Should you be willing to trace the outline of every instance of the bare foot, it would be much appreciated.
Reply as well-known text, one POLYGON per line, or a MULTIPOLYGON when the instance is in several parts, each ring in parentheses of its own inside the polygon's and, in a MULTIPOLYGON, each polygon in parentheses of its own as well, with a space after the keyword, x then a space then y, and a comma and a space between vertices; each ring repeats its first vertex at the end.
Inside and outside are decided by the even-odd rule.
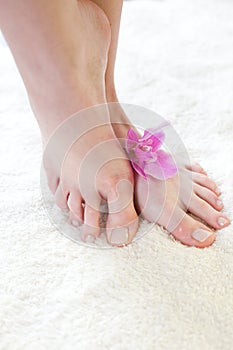
MULTIPOLYGON (((220 193, 214 181, 210 179, 202 167, 197 163, 190 165, 182 162, 178 165, 179 169, 177 175, 165 181, 161 181, 151 177, 145 178, 135 173, 135 202, 138 212, 146 219, 151 222, 155 222, 164 227, 178 240, 184 244, 201 248, 207 247, 213 243, 215 239, 215 234, 212 229, 221 229, 229 225, 229 219, 221 212, 223 205, 219 197, 220 193)), ((131 123, 125 114, 122 108, 118 105, 113 108, 114 112, 111 116, 114 122, 113 127, 118 138, 125 139, 129 128, 131 127, 131 123)))
MULTIPOLYGON (((25 9, 19 8, 23 13, 16 16, 20 29, 20 37, 16 41, 15 26, 9 28, 9 21, 5 26, 5 33, 26 86, 30 102, 38 122, 41 132, 45 150, 44 157, 44 164, 50 189, 54 193, 56 202, 59 207, 70 211, 70 221, 75 227, 84 222, 82 236, 84 241, 94 241, 100 232, 99 220, 100 216, 100 203, 101 199, 107 200, 109 212, 107 223, 107 240, 113 245, 120 246, 130 243, 137 231, 138 225, 138 217, 133 203, 134 181, 133 172, 125 154, 122 150, 112 128, 107 109, 103 107, 100 114, 98 108, 86 109, 106 102, 105 89, 105 74, 111 34, 109 23, 103 11, 92 2, 88 0, 75 1, 52 3, 45 3, 43 9, 39 3, 30 3, 25 9), (77 113, 85 108, 88 112, 83 112, 77 113), (24 53, 30 51, 30 56, 24 53)), ((15 10, 12 4, 11 13, 15 10)))
MULTIPOLYGON (((103 106, 95 107, 76 114, 63 123, 61 128, 52 136, 53 140, 46 147, 44 162, 51 190, 54 192, 57 205, 70 211, 70 221, 75 227, 83 223, 83 241, 93 242, 100 233, 100 204, 102 199, 107 201, 109 213, 107 223, 107 238, 110 244, 120 246, 130 243, 137 231, 138 225, 138 219, 133 200, 134 184, 133 172, 130 165, 116 138, 111 125, 107 108, 103 106), (68 150, 62 165, 62 169, 53 163, 54 151, 54 140, 59 143, 69 140, 70 149, 68 150), (71 129, 75 131, 76 140, 70 144, 70 133, 66 131, 71 129)), ((106 102, 105 97, 104 75, 107 63, 107 56, 110 39, 110 29, 104 15, 100 9, 91 2, 84 1, 79 4, 84 28, 89 28, 90 36, 82 40, 82 45, 87 45, 85 55, 77 58, 78 66, 82 68, 76 83, 76 92, 69 94, 69 88, 62 91, 68 91, 68 98, 69 104, 73 100, 76 111, 86 107, 106 102)), ((63 107, 56 103, 56 107, 66 115, 63 107)), ((46 132, 49 130, 46 125, 46 132)))

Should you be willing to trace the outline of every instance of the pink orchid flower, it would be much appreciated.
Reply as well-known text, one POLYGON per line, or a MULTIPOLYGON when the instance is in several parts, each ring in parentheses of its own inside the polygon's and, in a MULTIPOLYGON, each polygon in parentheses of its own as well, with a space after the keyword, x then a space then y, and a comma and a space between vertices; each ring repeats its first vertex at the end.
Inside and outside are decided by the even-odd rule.
POLYGON ((126 141, 126 150, 128 154, 129 158, 134 169, 137 173, 145 178, 147 178, 148 175, 160 180, 164 180, 174 176, 177 172, 177 168, 175 164, 171 155, 160 149, 165 139, 165 135, 161 128, 169 123, 167 123, 157 128, 146 129, 143 136, 139 138, 136 132, 131 127, 128 131, 126 141))

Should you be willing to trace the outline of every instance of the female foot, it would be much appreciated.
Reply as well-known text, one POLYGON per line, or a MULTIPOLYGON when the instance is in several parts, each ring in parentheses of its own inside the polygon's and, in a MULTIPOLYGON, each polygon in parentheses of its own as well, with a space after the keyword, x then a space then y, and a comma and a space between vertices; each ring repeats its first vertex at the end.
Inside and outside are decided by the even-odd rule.
MULTIPOLYGON (((196 163, 191 165, 181 162, 177 164, 178 168, 178 173, 173 177, 164 181, 149 177, 146 179, 135 173, 135 202, 138 213, 144 218, 151 222, 157 223, 165 228, 178 240, 182 243, 191 246, 202 248, 209 246, 214 242, 216 236, 212 229, 221 229, 229 225, 229 219, 221 212, 223 205, 219 197, 220 193, 214 181, 210 179, 202 167, 196 163)), ((129 129, 132 125, 119 104, 114 105, 111 115, 113 122, 113 128, 118 138, 125 140, 129 129)))
POLYGON ((108 112, 106 108, 101 111, 101 117, 96 108, 91 109, 86 113, 78 112, 88 107, 106 102, 104 79, 111 36, 109 23, 102 10, 89 0, 71 1, 67 2, 63 0, 49 2, 42 0, 35 2, 25 0, 19 4, 12 1, 1 4, 1 10, 0 21, 2 29, 12 51, 26 87, 31 105, 39 124, 45 149, 44 158, 44 163, 50 189, 54 193, 56 202, 59 207, 70 211, 70 220, 75 226, 84 222, 82 236, 84 241, 94 241, 100 232, 99 220, 100 214, 100 202, 102 198, 107 201, 109 212, 107 223, 107 239, 112 245, 121 246, 130 242, 136 233, 138 225, 138 220, 133 201, 133 173, 130 165, 116 138, 110 123, 108 112), (74 133, 76 138, 69 142, 74 133), (107 155, 104 145, 108 147, 107 155), (75 113, 75 117, 67 118, 75 113), (16 28, 21 28, 20 33, 16 28))
MULTIPOLYGON (((136 175, 136 200, 139 212, 142 212, 145 218, 153 222, 157 222, 168 229, 178 240, 185 244, 200 247, 205 247, 214 242, 215 235, 208 227, 190 216, 186 211, 188 210, 198 218, 205 221, 211 227, 215 229, 220 229, 228 226, 229 220, 220 212, 223 206, 218 197, 217 186, 207 175, 198 163, 189 168, 186 164, 181 166, 180 173, 182 173, 180 184, 184 187, 187 182, 193 187, 190 193, 191 202, 187 201, 188 197, 183 195, 184 191, 178 192, 177 176, 163 183, 151 178, 146 182, 143 178, 136 175), (164 196, 163 190, 166 186, 168 195, 164 196), (158 209, 163 209, 159 218, 158 216, 158 209), (146 201, 147 192, 149 195, 148 201, 146 201), (175 208, 174 214, 171 208, 175 208), (174 229, 174 223, 178 226, 174 229), (174 219, 169 223, 171 217, 174 219), (204 236, 211 234, 210 236, 204 236)), ((110 2, 107 0, 94 0, 105 12, 111 24, 112 32, 107 68, 105 76, 106 96, 108 102, 118 102, 115 86, 114 77, 115 63, 122 5, 122 0, 114 2, 110 2)), ((116 136, 125 139, 128 129, 132 125, 120 107, 116 113, 111 118, 116 122, 113 126, 116 136)), ((117 108, 114 107, 114 113, 117 108)))

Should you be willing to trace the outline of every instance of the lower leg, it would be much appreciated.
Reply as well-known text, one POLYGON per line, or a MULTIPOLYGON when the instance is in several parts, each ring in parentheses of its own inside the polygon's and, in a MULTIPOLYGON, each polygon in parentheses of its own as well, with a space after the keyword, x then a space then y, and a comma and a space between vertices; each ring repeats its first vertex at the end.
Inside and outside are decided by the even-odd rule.
MULTIPOLYGON (((6 1, 0 0, 0 25, 14 56, 17 65, 24 81, 32 108, 36 116, 45 143, 57 127, 72 114, 90 106, 106 102, 105 89, 105 75, 111 34, 108 20, 101 9, 88 0, 72 0, 68 2, 64 0, 38 1, 25 0, 18 2, 12 0, 6 1)), ((84 139, 74 144, 67 157, 62 170, 52 166, 55 157, 51 153, 45 161, 47 165, 47 175, 57 202, 62 207, 67 206, 71 212, 71 218, 74 222, 76 218, 84 221, 84 237, 91 231, 94 236, 98 236, 99 232, 98 220, 99 216, 98 208, 93 209, 76 183, 77 172, 81 173, 80 168, 83 159, 98 143, 112 141, 112 158, 101 167, 101 176, 97 176, 95 186, 105 200, 109 193, 115 193, 119 203, 117 188, 118 182, 125 180, 132 184, 133 176, 130 166, 124 154, 119 147, 109 121, 103 128, 97 128, 86 135, 84 139), (85 209, 83 214, 82 207, 81 202, 85 202, 85 209)), ((129 195, 128 206, 118 210, 119 214, 109 215, 108 224, 109 229, 123 226, 129 228, 129 234, 122 243, 127 243, 132 239, 137 229, 137 217, 133 204, 133 191, 129 195)), ((93 202, 97 203, 99 199, 93 188, 93 202)), ((85 127, 85 120, 80 118, 81 127, 85 127)), ((117 239, 108 239, 112 242, 117 242, 117 239)), ((90 178, 82 173, 82 178, 90 178)), ((93 164, 88 164, 90 170, 93 164)), ((114 201, 112 197, 110 207, 114 201)))
POLYGON ((111 28, 111 40, 108 57, 108 62, 105 76, 106 96, 108 102, 117 102, 117 97, 114 78, 115 64, 117 52, 118 40, 120 27, 120 23, 122 10, 123 0, 116 0, 112 1, 106 0, 91 0, 95 3, 103 10, 108 18, 111 28))
MULTIPOLYGON (((36 2, 25 0, 18 3, 11 0, 5 2, 1 0, 0 22, 1 28, 7 40, 13 54, 29 95, 29 99, 41 129, 45 129, 44 133, 50 133, 63 118, 90 104, 105 102, 105 93, 103 83, 106 59, 101 52, 107 53, 107 47, 110 41, 107 19, 104 24, 104 15, 100 28, 99 36, 105 36, 104 42, 98 53, 97 43, 91 43, 97 47, 92 48, 82 44, 82 38, 91 40, 92 33, 88 17, 83 15, 87 10, 87 1, 79 1, 79 7, 76 0, 66 2, 62 0, 50 1, 41 0, 36 2), (84 95, 80 90, 85 91, 91 90, 89 94, 84 95), (97 65, 102 65, 102 69, 96 69, 97 65), (87 57, 89 62, 83 62, 87 57), (97 89, 92 88, 94 83, 97 89)), ((98 22, 94 12, 89 14, 92 21, 98 22)))

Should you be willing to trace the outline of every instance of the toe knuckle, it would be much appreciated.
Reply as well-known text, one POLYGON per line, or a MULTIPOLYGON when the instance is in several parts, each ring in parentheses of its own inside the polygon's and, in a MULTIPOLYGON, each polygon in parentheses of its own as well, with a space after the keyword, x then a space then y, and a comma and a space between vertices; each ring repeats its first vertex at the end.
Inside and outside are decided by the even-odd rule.
POLYGON ((203 186, 210 187, 211 187, 212 182, 208 177, 203 175, 202 178, 202 183, 205 185, 203 186))
POLYGON ((106 177, 103 182, 106 189, 109 189, 116 188, 117 185, 122 181, 130 181, 131 183, 131 179, 130 176, 126 173, 119 172, 117 173, 111 174, 111 176, 106 177))
POLYGON ((204 201, 201 200, 199 203, 199 208, 200 208, 202 212, 206 211, 207 207, 208 209, 208 204, 204 201))
POLYGON ((115 176, 107 177, 104 179, 103 178, 103 182, 102 185, 104 190, 108 192, 111 191, 111 190, 116 188, 118 183, 120 179, 120 177, 116 175, 115 176))
POLYGON ((210 192, 212 191, 210 191, 208 192, 207 196, 207 200, 211 203, 215 203, 217 199, 217 197, 214 193, 208 193, 210 192))

